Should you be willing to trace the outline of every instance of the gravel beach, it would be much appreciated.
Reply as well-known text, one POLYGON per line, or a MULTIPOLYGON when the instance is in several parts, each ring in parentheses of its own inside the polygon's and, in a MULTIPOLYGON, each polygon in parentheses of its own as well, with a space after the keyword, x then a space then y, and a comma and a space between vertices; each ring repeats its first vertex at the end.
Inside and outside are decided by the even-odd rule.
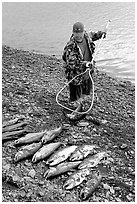
MULTIPOLYGON (((128 81, 121 81, 111 77, 105 73, 101 72, 97 69, 93 76, 95 88, 95 93, 97 94, 91 111, 87 114, 85 118, 72 124, 64 115, 62 109, 56 102, 56 94, 62 88, 66 81, 64 76, 63 63, 61 59, 57 59, 56 56, 48 56, 31 52, 16 49, 3 45, 2 50, 2 121, 8 121, 19 116, 23 116, 28 123, 27 128, 27 132, 40 132, 46 129, 51 130, 64 124, 66 128, 54 141, 69 145, 93 144, 98 145, 101 151, 106 151, 109 155, 109 159, 104 161, 97 166, 103 176, 102 180, 99 186, 87 200, 89 202, 104 202, 108 201, 121 202, 135 202, 135 85, 128 81)), ((31 158, 15 163, 14 157, 19 148, 14 146, 14 140, 7 140, 2 143, 2 202, 9 202, 81 202, 79 195, 80 191, 84 185, 84 182, 72 190, 67 190, 63 189, 63 184, 70 172, 56 177, 52 179, 45 179, 43 175, 47 168, 44 160, 34 164, 31 162, 31 158)))

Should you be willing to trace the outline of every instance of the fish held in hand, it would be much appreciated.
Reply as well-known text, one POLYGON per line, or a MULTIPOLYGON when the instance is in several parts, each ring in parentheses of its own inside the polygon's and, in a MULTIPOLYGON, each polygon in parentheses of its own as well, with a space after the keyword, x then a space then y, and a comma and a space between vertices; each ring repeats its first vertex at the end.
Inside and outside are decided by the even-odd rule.
POLYGON ((88 175, 91 173, 91 169, 87 168, 81 170, 79 170, 70 175, 66 181, 65 182, 63 186, 64 188, 68 190, 73 188, 79 185, 85 180, 86 180, 88 175))
POLYGON ((93 145, 83 145, 79 147, 72 153, 72 154, 69 159, 70 161, 74 161, 81 160, 85 158, 90 154, 94 154, 95 152, 95 148, 97 148, 97 146, 93 145))
POLYGON ((15 141, 14 145, 31 144, 30 143, 36 142, 40 142, 41 139, 46 132, 47 131, 42 131, 44 132, 33 133, 29 133, 23 137, 22 137, 15 141))
POLYGON ((82 161, 78 161, 74 162, 66 162, 59 164, 58 165, 54 167, 50 167, 44 174, 44 178, 45 177, 47 178, 59 175, 69 171, 73 169, 73 171, 75 167, 76 168, 81 162, 82 161))
POLYGON ((48 166, 53 166, 58 164, 64 161, 74 152, 77 147, 78 146, 73 145, 71 146, 69 146, 57 151, 58 152, 56 152, 48 159, 46 164, 50 165, 48 166))
POLYGON ((61 127, 45 132, 43 137, 42 138, 42 143, 46 143, 50 141, 51 141, 61 133, 63 129, 63 126, 59 126, 61 127))
POLYGON ((92 179, 88 180, 83 189, 81 190, 80 195, 81 200, 87 200, 89 198, 99 185, 101 181, 102 177, 101 174, 96 173, 96 174, 94 173, 91 178, 92 179))
POLYGON ((17 152, 15 156, 14 161, 17 162, 24 159, 34 155, 42 146, 42 143, 40 142, 38 143, 33 143, 24 147, 23 147, 17 152))
POLYGON ((88 168, 92 168, 98 165, 102 159, 106 157, 107 155, 107 153, 105 152, 100 152, 83 160, 79 166, 78 165, 78 169, 82 169, 87 167, 88 168))
POLYGON ((33 157, 32 160, 33 163, 38 162, 40 160, 44 159, 52 154, 61 144, 61 142, 55 142, 57 143, 52 143, 45 145, 36 152, 33 157))

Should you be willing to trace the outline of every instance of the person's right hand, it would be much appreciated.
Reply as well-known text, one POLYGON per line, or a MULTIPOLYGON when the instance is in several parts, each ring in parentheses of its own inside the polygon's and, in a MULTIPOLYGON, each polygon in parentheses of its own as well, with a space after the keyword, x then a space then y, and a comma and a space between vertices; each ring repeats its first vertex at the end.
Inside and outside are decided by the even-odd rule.
POLYGON ((93 60, 93 64, 92 62, 87 62, 86 66, 88 70, 89 68, 91 71, 91 75, 94 71, 94 66, 95 62, 93 60))

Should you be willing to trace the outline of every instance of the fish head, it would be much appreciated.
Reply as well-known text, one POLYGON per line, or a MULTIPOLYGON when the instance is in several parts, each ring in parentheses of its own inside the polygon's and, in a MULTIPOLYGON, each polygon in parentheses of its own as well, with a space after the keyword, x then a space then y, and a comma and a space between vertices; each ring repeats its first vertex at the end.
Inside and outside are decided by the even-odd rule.
POLYGON ((74 180, 70 179, 69 179, 64 183, 63 188, 67 190, 72 189, 74 186, 74 180))
POLYGON ((52 156, 47 160, 46 165, 50 165, 53 161, 54 163, 54 160, 58 158, 57 155, 53 154, 54 155, 50 155, 52 156))
POLYGON ((55 157, 53 158, 48 161, 47 161, 46 165, 47 164, 50 166, 54 166, 59 163, 60 163, 61 159, 60 161, 60 157, 55 157))
POLYGON ((49 136, 49 132, 45 132, 41 140, 43 142, 41 143, 46 143, 48 141, 50 134, 49 136))
POLYGON ((15 162, 19 161, 22 157, 23 153, 24 155, 23 151, 20 151, 16 153, 14 160, 15 162))
POLYGON ((37 159, 41 157, 41 153, 39 151, 37 152, 33 155, 32 161, 34 164, 37 160, 37 159))
POLYGON ((56 168, 52 167, 51 167, 48 169, 47 170, 44 174, 44 177, 47 178, 51 177, 53 174, 54 176, 54 174, 56 170, 56 168))

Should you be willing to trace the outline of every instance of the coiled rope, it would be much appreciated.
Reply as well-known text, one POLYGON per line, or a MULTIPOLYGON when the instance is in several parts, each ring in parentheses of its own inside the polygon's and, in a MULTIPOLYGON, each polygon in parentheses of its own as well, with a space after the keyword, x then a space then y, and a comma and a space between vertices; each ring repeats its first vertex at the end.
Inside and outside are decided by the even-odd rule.
MULTIPOLYGON (((87 68, 85 71, 77 75, 73 78, 67 83, 66 84, 57 94, 56 96, 56 100, 57 104, 64 108, 65 109, 66 109, 74 113, 74 112, 80 114, 87 114, 92 108, 94 100, 94 82, 90 72, 91 71, 90 68, 87 68), (60 94, 73 80, 78 77, 85 74, 87 71, 90 79, 91 79, 92 85, 92 98, 90 106, 88 110, 84 112, 80 112, 67 107, 60 103, 58 99, 60 94)), ((99 50, 99 48, 101 44, 105 34, 103 32, 103 34, 99 42, 98 46, 94 55, 91 62, 93 65, 93 62, 99 50)), ((108 28, 109 24, 111 21, 109 20, 106 26, 106 30, 108 28)))

